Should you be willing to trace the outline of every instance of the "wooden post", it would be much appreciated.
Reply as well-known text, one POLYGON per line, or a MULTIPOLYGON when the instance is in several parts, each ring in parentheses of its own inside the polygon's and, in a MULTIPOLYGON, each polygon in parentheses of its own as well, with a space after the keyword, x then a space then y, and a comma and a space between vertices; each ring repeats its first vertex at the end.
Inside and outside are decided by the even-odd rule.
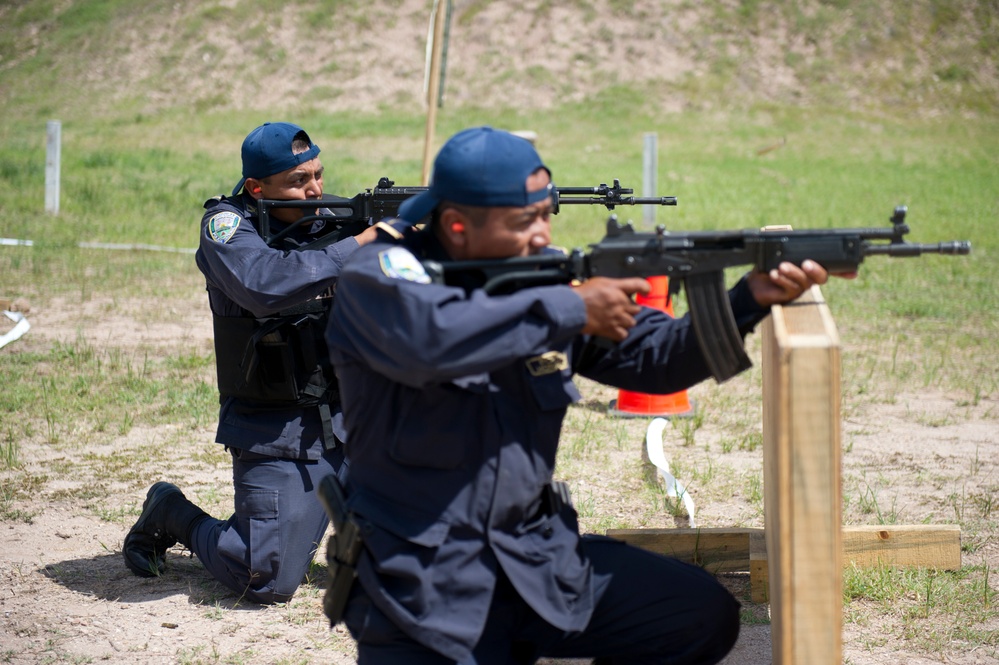
POLYGON ((440 87, 440 74, 441 60, 447 11, 447 0, 435 0, 434 7, 434 15, 430 63, 427 86, 427 114, 422 174, 422 184, 426 187, 429 183, 433 153, 434 134, 440 87))
POLYGON ((774 665, 839 665, 842 652, 842 583, 840 417, 840 347, 837 330, 818 287, 814 287, 796 302, 774 308, 763 329, 764 412, 763 417, 765 530, 768 565, 773 661, 774 665))
MULTIPOLYGON (((657 193, 658 171, 658 156, 657 133, 653 132, 644 133, 643 146, 643 197, 655 197, 657 193)), ((656 217, 656 206, 650 205, 643 205, 643 223, 650 228, 655 225, 656 217)))
POLYGON ((47 137, 45 183, 45 211, 54 214, 59 214, 60 193, 61 149, 61 123, 57 121, 48 121, 47 126, 47 137))

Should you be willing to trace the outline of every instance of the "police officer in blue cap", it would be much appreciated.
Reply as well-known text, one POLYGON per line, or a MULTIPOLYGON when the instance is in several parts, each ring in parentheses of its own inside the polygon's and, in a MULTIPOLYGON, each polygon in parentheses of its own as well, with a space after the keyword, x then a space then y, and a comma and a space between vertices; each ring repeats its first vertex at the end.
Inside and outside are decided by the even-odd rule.
MULTIPOLYGON (((123 553, 126 564, 138 576, 156 576, 164 571, 166 550, 178 542, 191 549, 215 578, 248 600, 260 603, 287 602, 300 585, 329 521, 314 494, 319 479, 341 469, 344 431, 336 384, 324 338, 334 285, 348 256, 375 238, 375 228, 317 249, 308 245, 328 232, 321 220, 295 226, 275 247, 267 244, 259 232, 256 202, 262 199, 296 201, 322 198, 324 168, 319 157, 320 149, 302 128, 290 123, 266 123, 250 132, 242 144, 242 177, 230 196, 206 201, 196 262, 204 274, 214 322, 217 370, 221 406, 216 438, 232 454, 235 511, 228 520, 213 519, 186 498, 177 485, 159 481, 148 490, 141 515, 124 540, 123 553)), ((273 208, 269 238, 317 209, 273 208)))
MULTIPOLYGON (((581 397, 571 379, 575 373, 616 387, 649 393, 673 393, 711 376, 687 319, 635 305, 631 295, 649 291, 646 280, 595 278, 576 286, 540 286, 491 297, 473 277, 458 286, 433 283, 421 262, 516 257, 550 251, 551 175, 530 143, 505 132, 481 126, 458 133, 437 154, 430 189, 404 202, 399 214, 412 222, 431 214, 429 228, 409 231, 400 241, 378 241, 357 251, 342 273, 327 338, 341 386, 348 433, 346 503, 358 523, 363 545, 343 620, 358 642, 359 664, 397 665, 531 663, 540 657, 595 658, 598 663, 717 663, 731 649, 739 630, 739 603, 710 575, 699 568, 603 537, 579 535, 576 513, 561 484, 552 482, 561 425, 568 406, 581 397), (615 340, 617 345, 594 342, 598 336, 615 340)), ((740 330, 746 335, 776 302, 787 302, 828 277, 823 267, 807 260, 801 268, 786 264, 769 274, 749 274, 729 292, 740 330)))

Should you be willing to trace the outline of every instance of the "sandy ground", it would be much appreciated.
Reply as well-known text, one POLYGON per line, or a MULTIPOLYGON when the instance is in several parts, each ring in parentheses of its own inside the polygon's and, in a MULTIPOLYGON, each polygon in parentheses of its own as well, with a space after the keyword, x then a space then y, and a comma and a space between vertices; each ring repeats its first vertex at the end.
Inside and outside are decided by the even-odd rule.
MULTIPOLYGON (((213 443, 213 427, 140 426, 82 453, 77 447, 24 441, 19 456, 35 481, 26 497, 19 495, 11 508, 23 517, 0 522, 0 662, 207 663, 350 663, 354 646, 342 627, 329 631, 321 611, 322 567, 287 606, 260 607, 245 603, 209 578, 197 560, 179 549, 170 552, 168 573, 159 579, 139 579, 126 570, 120 555, 122 539, 137 514, 150 479, 171 479, 220 517, 231 509, 229 470, 220 446, 213 443), (149 458, 134 478, 101 472, 115 454, 149 458), (175 447, 169 455, 148 454, 164 446, 175 447)), ((995 398, 968 405, 949 395, 915 391, 895 396, 891 403, 846 403, 844 410, 844 494, 855 502, 844 514, 858 524, 876 517, 855 513, 865 491, 910 522, 950 523, 955 517, 955 496, 963 497, 969 514, 974 500, 996 493, 999 444, 995 398)), ((209 315, 199 292, 188 299, 162 302, 161 314, 151 321, 138 302, 95 299, 82 303, 62 299, 36 303, 29 315, 32 331, 0 353, 45 349, 55 340, 69 341, 83 335, 95 345, 173 354, 181 349, 211 349, 209 315)), ((843 652, 848 663, 997 663, 995 648, 969 649, 961 645, 925 655, 893 635, 895 618, 874 614, 870 621, 845 623, 843 652)), ((625 444, 602 448, 609 455, 575 480, 596 502, 611 502, 622 515, 646 513, 640 493, 619 484, 619 475, 639 464, 646 419, 630 419, 622 428, 625 444)), ((739 491, 720 497, 692 484, 700 526, 760 526, 759 517, 739 491)), ((759 665, 771 662, 770 625, 764 620, 748 623, 726 665, 759 665)), ((999 566, 994 515, 991 524, 976 531, 973 552, 964 556, 964 565, 987 563, 994 572, 999 566)), ((698 447, 680 449, 676 440, 667 440, 667 454, 694 457, 724 435, 708 421, 698 433, 698 447)), ((572 436, 573 418, 614 396, 608 389, 582 381, 584 400, 567 423, 567 436, 572 436)), ((717 461, 735 474, 760 466, 760 451, 735 450, 717 461)), ((693 388, 690 395, 708 409, 721 393, 716 386, 693 388)), ((642 526, 673 526, 678 520, 665 515, 642 526)), ((749 607, 754 616, 766 617, 766 606, 749 607)), ((0 478, 9 483, 14 475, 5 471, 0 478)), ((746 581, 728 580, 735 588, 746 581)), ((999 585, 992 574, 993 595, 999 585)), ((750 381, 741 390, 754 390, 750 381)))

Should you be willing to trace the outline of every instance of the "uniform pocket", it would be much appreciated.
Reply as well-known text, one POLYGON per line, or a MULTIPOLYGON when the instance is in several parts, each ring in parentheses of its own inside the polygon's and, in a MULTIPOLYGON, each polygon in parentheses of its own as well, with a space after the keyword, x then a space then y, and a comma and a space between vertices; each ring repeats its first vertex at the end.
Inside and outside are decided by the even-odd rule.
POLYGON ((448 384, 420 389, 401 386, 394 402, 402 405, 397 417, 389 450, 393 460, 403 465, 442 470, 452 470, 461 466, 469 456, 470 448, 479 445, 476 440, 481 422, 486 422, 477 416, 487 407, 488 391, 448 384))
POLYGON ((572 372, 567 369, 540 375, 531 374, 529 369, 525 369, 528 384, 540 410, 547 411, 566 408, 581 398, 580 394, 572 379, 572 372))
POLYGON ((428 514, 415 507, 384 500, 369 494, 356 493, 349 502, 361 525, 362 539, 378 573, 379 583, 386 592, 416 619, 425 616, 433 605, 440 600, 438 590, 428 580, 428 571, 438 564, 438 554, 449 533, 449 525, 434 514, 428 514))
POLYGON ((248 540, 248 561, 251 584, 254 588, 261 588, 274 578, 280 564, 281 538, 278 504, 278 492, 273 490, 237 490, 235 496, 236 514, 245 518, 246 536, 248 540))

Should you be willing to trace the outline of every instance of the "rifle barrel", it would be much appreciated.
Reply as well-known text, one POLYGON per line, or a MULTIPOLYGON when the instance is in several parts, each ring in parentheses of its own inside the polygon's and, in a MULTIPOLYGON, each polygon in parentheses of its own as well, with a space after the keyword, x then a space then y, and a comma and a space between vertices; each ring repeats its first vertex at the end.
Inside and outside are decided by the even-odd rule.
POLYGON ((564 190, 560 189, 558 202, 560 206, 568 204, 588 204, 612 206, 619 205, 646 205, 677 206, 677 198, 672 196, 658 197, 636 197, 632 196, 615 198, 616 197, 596 196, 587 198, 567 197, 563 197, 564 190))
POLYGON ((872 244, 865 247, 863 254, 868 255, 886 255, 896 257, 908 257, 919 256, 924 254, 959 255, 968 255, 971 251, 971 241, 948 241, 934 244, 904 243, 880 244, 872 244))

